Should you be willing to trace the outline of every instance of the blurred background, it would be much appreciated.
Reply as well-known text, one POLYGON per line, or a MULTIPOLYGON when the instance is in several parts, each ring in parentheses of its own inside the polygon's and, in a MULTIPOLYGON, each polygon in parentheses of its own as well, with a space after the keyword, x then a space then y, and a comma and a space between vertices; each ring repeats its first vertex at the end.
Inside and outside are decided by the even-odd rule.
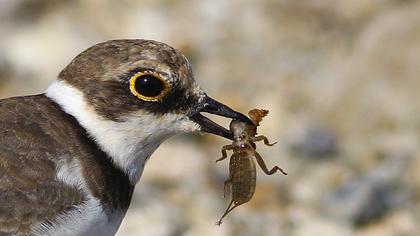
MULTIPOLYGON (((420 0, 305 0, 301 1, 287 0, 179 0, 112 1, 92 0, 0 0, 0 97, 42 93, 74 56, 94 43, 117 38, 146 38, 165 42, 181 50, 192 62, 196 79, 208 94, 238 110, 245 112, 255 107, 270 109, 270 114, 261 124, 259 132, 279 143, 272 148, 259 144, 258 151, 265 159, 268 166, 279 165, 288 172, 288 177, 278 174, 266 176, 258 169, 257 188, 253 200, 231 212, 220 227, 214 226, 231 199, 223 197, 223 182, 228 176, 228 161, 216 164, 222 146, 230 142, 210 135, 186 135, 173 138, 161 146, 149 161, 118 235, 264 235, 401 235, 420 235, 420 77, 420 0)), ((229 120, 219 119, 220 124, 229 125, 229 120)))

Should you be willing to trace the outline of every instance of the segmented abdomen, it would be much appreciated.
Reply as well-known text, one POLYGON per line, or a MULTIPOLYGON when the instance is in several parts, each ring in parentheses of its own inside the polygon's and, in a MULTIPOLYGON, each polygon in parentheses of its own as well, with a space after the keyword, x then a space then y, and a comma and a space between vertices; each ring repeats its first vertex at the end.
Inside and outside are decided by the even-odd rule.
POLYGON ((249 155, 245 152, 241 153, 234 153, 230 160, 229 170, 230 174, 231 184, 232 197, 235 204, 238 205, 248 202, 252 197, 255 191, 256 179, 256 170, 254 161, 251 155, 249 155))

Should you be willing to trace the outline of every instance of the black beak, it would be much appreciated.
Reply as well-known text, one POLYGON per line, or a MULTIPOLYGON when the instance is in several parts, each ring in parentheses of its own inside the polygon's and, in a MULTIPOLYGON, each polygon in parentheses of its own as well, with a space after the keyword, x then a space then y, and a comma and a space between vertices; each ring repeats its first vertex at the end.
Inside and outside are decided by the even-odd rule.
POLYGON ((201 128, 201 131, 218 135, 224 137, 228 139, 233 140, 233 133, 225 128, 217 124, 206 117, 200 114, 200 112, 205 112, 225 117, 233 119, 242 121, 249 124, 253 125, 253 122, 245 115, 241 113, 237 112, 233 110, 227 106, 205 95, 204 100, 203 98, 197 108, 196 113, 190 117, 193 121, 199 124, 201 128))

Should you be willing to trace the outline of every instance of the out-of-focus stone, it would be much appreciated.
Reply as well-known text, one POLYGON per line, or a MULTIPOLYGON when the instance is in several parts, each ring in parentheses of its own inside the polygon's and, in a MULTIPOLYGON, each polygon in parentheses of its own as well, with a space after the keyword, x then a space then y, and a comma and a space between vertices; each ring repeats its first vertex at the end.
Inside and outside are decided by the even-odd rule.
POLYGON ((318 235, 333 236, 340 235, 347 236, 354 235, 354 231, 352 229, 349 225, 343 224, 336 220, 323 217, 323 216, 313 212, 307 208, 305 209, 297 207, 289 213, 289 224, 288 228, 289 232, 287 235, 303 236, 318 235))
POLYGON ((363 236, 375 236, 379 235, 384 236, 407 235, 412 235, 412 232, 418 232, 420 227, 416 218, 417 218, 415 214, 412 210, 402 210, 391 213, 382 220, 369 226, 365 229, 361 230, 358 235, 363 236))
POLYGON ((393 210, 409 206, 412 199, 412 192, 406 184, 400 180, 400 176, 407 168, 409 162, 409 158, 401 158, 397 157, 386 161, 382 165, 359 177, 353 178, 346 182, 334 192, 328 195, 325 202, 327 212, 334 218, 340 219, 344 222, 351 222, 355 225, 360 227, 380 219, 393 210))
POLYGON ((2 52, 0 50, 0 89, 1 91, 1 87, 5 85, 11 78, 10 79, 12 72, 10 65, 10 64, 4 56, 2 52))
POLYGON ((309 127, 305 130, 301 138, 293 145, 293 149, 298 152, 306 156, 322 158, 331 156, 331 155, 335 154, 338 148, 338 138, 336 133, 331 129, 325 127, 317 126, 309 127))

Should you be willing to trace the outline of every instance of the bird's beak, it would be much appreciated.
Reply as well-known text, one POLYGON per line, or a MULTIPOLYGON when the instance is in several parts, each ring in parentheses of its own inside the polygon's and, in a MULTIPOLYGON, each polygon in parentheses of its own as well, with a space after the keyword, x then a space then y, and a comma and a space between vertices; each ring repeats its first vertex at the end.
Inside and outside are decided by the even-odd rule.
POLYGON ((233 140, 233 133, 225 128, 219 125, 201 114, 199 112, 205 112, 233 119, 242 121, 249 124, 253 124, 253 122, 245 115, 241 113, 237 112, 233 110, 227 106, 205 95, 201 100, 198 105, 196 111, 190 118, 190 119, 200 125, 201 131, 218 135, 224 137, 228 139, 233 140))

